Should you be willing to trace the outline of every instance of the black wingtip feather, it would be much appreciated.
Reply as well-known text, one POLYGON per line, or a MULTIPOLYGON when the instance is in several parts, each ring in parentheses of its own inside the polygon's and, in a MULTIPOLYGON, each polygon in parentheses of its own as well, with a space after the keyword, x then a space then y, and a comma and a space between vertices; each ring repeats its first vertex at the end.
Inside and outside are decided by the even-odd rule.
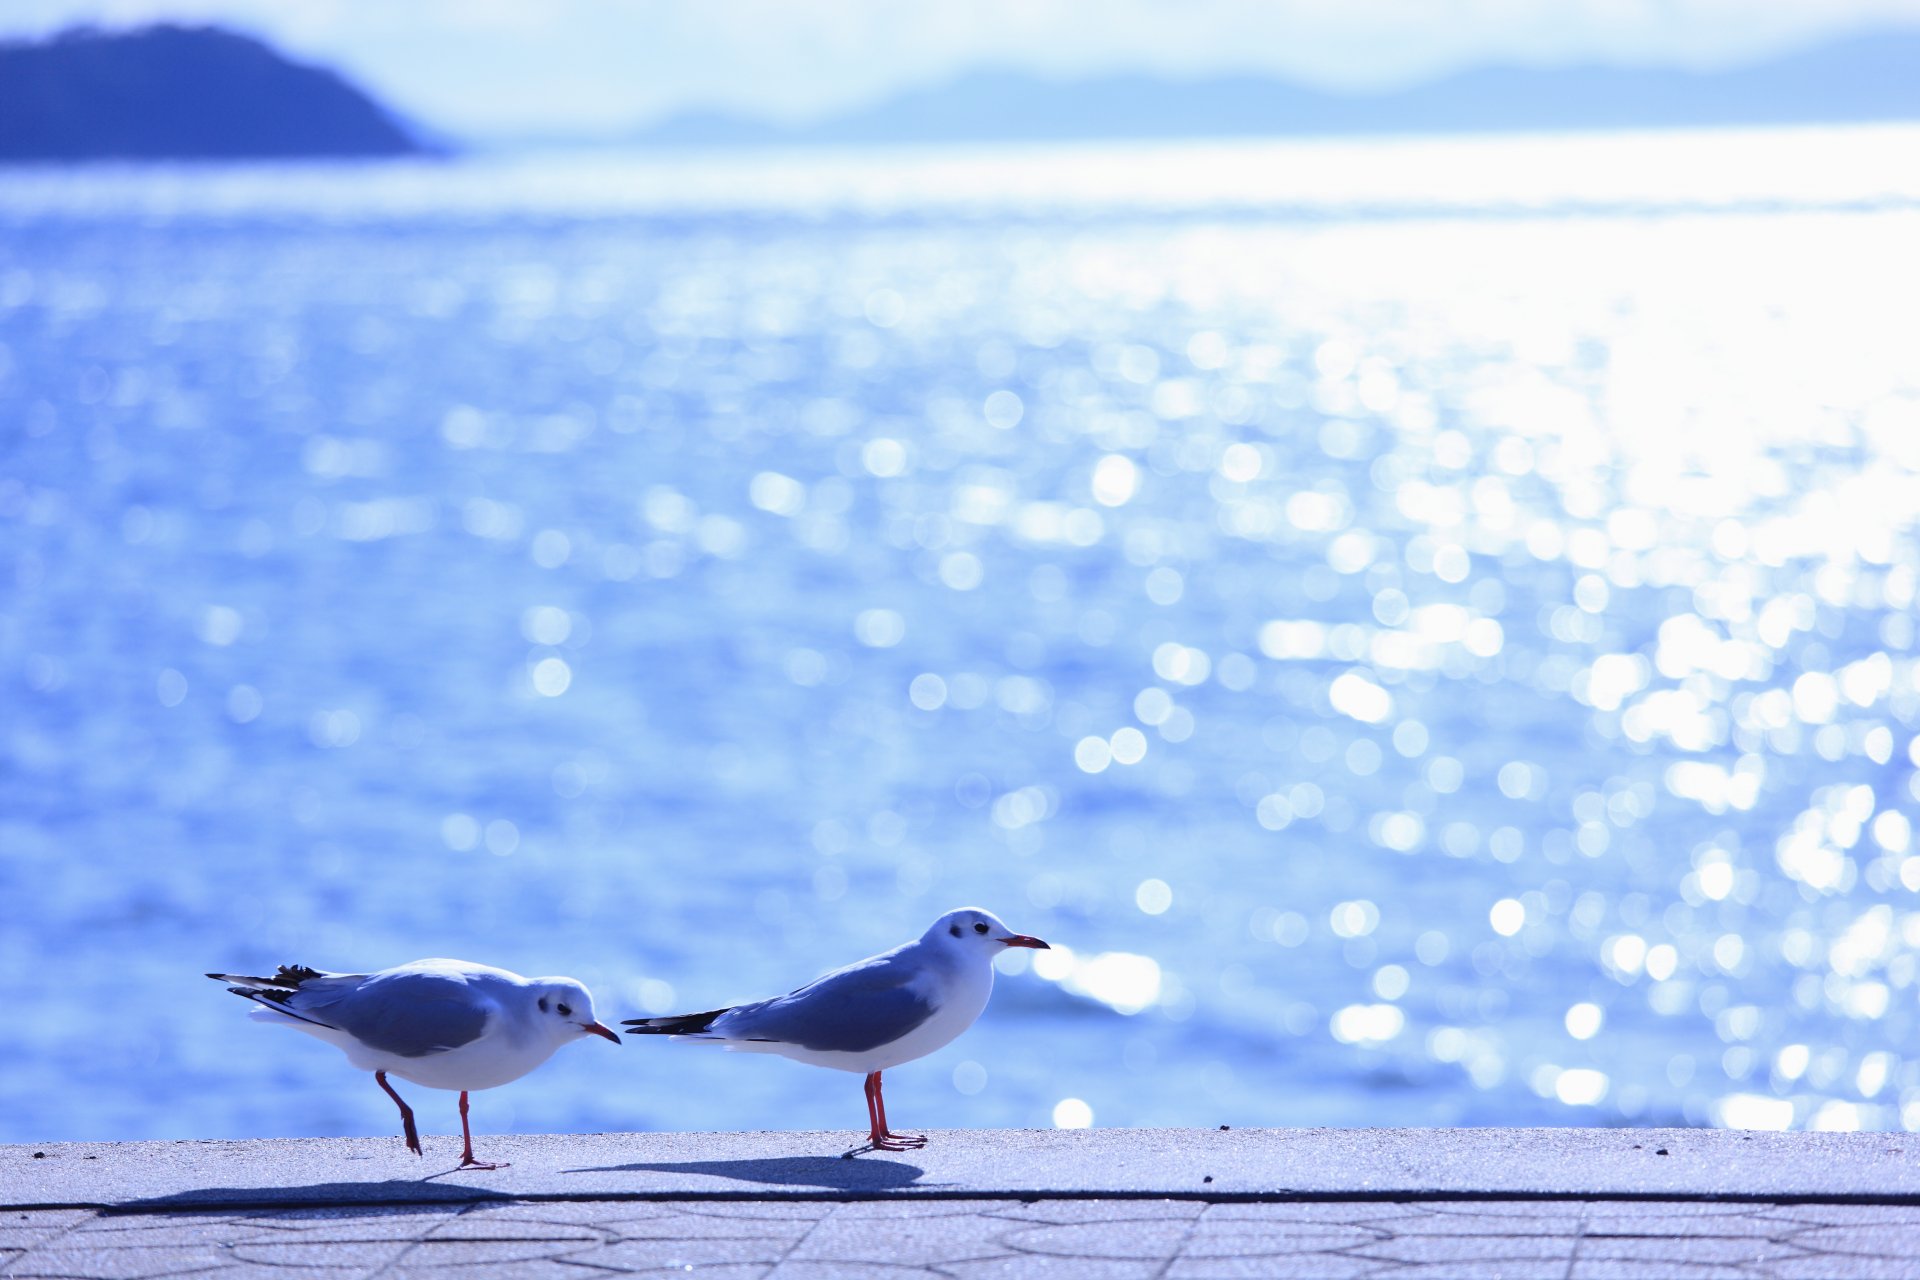
POLYGON ((296 990, 305 982, 327 976, 324 972, 302 965, 283 965, 277 967, 272 977, 222 973, 207 973, 208 978, 253 989, 268 990, 290 993, 296 990))
POLYGON ((621 1025, 633 1034, 694 1034, 708 1030, 717 1018, 730 1011, 730 1007, 694 1014, 622 1020, 621 1025))

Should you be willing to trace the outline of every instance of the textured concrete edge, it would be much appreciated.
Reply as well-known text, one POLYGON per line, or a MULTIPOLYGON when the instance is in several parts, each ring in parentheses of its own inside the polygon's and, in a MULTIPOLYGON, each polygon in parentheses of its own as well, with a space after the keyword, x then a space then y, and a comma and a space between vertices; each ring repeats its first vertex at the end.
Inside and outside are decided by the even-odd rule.
POLYGON ((773 1191, 657 1192, 556 1194, 529 1193, 480 1198, 459 1195, 367 1201, 283 1198, 88 1203, 0 1204, 0 1212, 92 1211, 108 1216, 200 1216, 237 1212, 307 1211, 321 1209, 467 1209, 477 1205, 638 1203, 653 1204, 854 1204, 888 1202, 969 1203, 997 1200, 1015 1204, 1110 1202, 1173 1202, 1212 1205, 1271 1204, 1569 1204, 1616 1203, 1783 1206, 1830 1205, 1920 1209, 1920 1193, 1812 1193, 1791 1195, 1756 1193, 1458 1191, 1454 1190, 1213 1192, 1078 1190, 1030 1191, 926 1191, 906 1195, 887 1192, 797 1192, 773 1191))
POLYGON ((404 1153, 395 1139, 316 1139, 55 1144, 0 1147, 0 1203, 12 1208, 176 1212, 224 1209, 612 1201, 1173 1200, 1219 1203, 1462 1200, 1682 1200, 1737 1203, 1920 1205, 1920 1141, 1907 1134, 1748 1134, 1708 1130, 1536 1129, 1487 1130, 1165 1130, 953 1131, 934 1134, 927 1150, 895 1154, 849 1153, 847 1133, 682 1133, 500 1136, 488 1152, 514 1162, 498 1172, 459 1171, 450 1164, 458 1144, 430 1135, 424 1162, 404 1153))

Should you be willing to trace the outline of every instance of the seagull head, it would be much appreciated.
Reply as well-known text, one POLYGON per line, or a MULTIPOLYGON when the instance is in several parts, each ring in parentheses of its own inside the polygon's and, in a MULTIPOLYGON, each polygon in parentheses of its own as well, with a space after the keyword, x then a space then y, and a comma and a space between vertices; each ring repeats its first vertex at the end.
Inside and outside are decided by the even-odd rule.
POLYGON ((1008 947, 1050 949, 1049 944, 1035 937, 1015 933, 992 913, 978 908, 964 908, 946 913, 933 923, 925 936, 943 949, 977 952, 988 958, 1008 947))
POLYGON ((619 1044, 619 1035, 596 1020, 592 996, 583 984, 569 977, 536 979, 532 989, 536 1024, 545 1028, 554 1041, 563 1042, 588 1034, 597 1035, 619 1044))

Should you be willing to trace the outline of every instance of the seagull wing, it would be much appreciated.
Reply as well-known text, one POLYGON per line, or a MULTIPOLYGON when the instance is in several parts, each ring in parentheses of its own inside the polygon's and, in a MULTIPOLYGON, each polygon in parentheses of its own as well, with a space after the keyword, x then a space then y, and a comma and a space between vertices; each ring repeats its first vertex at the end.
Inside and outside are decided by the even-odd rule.
POLYGON ((734 1008, 713 1023, 713 1032, 727 1039, 788 1043, 819 1052, 864 1052, 905 1037, 934 1014, 937 1006, 915 987, 916 970, 893 952, 828 974, 786 996, 734 1008))
POLYGON ((427 972, 394 972, 374 975, 351 983, 307 982, 288 1003, 294 1013, 334 1026, 374 1049, 402 1057, 418 1058, 460 1047, 479 1038, 485 1031, 492 1003, 459 977, 427 972))

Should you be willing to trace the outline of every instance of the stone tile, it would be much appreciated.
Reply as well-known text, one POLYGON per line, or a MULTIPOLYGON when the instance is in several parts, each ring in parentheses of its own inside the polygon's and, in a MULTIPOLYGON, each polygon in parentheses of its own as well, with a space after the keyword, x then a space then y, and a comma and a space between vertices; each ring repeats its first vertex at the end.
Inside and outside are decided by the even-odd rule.
MULTIPOLYGON (((542 1202, 484 1206, 468 1210, 457 1222, 490 1224, 481 1229, 491 1232, 503 1229, 529 1234, 596 1233, 604 1239, 630 1235, 642 1238, 684 1225, 689 1232, 697 1232, 701 1222, 739 1222, 746 1230, 802 1228, 834 1211, 831 1202, 799 1202, 793 1205, 773 1202, 672 1202, 598 1201, 594 1202, 542 1202)), ((439 1233, 457 1232, 463 1228, 448 1226, 439 1233)))
POLYGON ((64 1227, 12 1227, 0 1225, 0 1248, 14 1248, 23 1249, 48 1243, 71 1229, 64 1227))
POLYGON ((220 1248, 167 1246, 148 1249, 108 1249, 74 1248, 63 1244, 31 1251, 9 1266, 9 1277, 87 1277, 91 1280, 136 1280, 214 1270, 227 1266, 231 1260, 220 1248))
POLYGON ((1277 1219, 1264 1223, 1241 1219, 1221 1222, 1205 1219, 1196 1226, 1182 1251, 1182 1256, 1190 1258, 1232 1256, 1236 1254, 1284 1253, 1362 1249, 1394 1237, 1381 1229, 1334 1223, 1300 1223, 1277 1219))
POLYGON ((1585 1207, 1585 1202, 1554 1199, 1474 1200, 1444 1200, 1413 1202, 1408 1207, 1435 1215, 1527 1219, 1542 1217, 1580 1217, 1585 1207))
MULTIPOLYGON (((424 1206, 412 1205, 379 1205, 370 1204, 303 1208, 266 1209, 219 1215, 242 1221, 289 1230, 325 1228, 332 1224, 343 1222, 429 1223, 446 1220, 473 1210, 471 1206, 456 1204, 424 1206)), ((178 1213, 164 1216, 185 1216, 178 1213)))
POLYGON ((457 1220, 462 1214, 457 1206, 423 1212, 412 1209, 367 1210, 351 1213, 340 1212, 288 1214, 283 1212, 245 1216, 234 1220, 234 1239, 303 1239, 408 1240, 420 1238, 442 1224, 457 1220))
POLYGON ((470 1214, 435 1225, 424 1237, 435 1241, 460 1240, 535 1240, 597 1244, 613 1238, 613 1231, 595 1225, 578 1223, 557 1223, 499 1217, 482 1217, 470 1214))
MULTIPOLYGON (((852 1204, 821 1201, 768 1201, 675 1202, 653 1206, 659 1213, 679 1213, 695 1216, 724 1217, 758 1221, 816 1221, 831 1213, 856 1207, 852 1204)), ((616 1213, 629 1209, 638 1211, 649 1207, 637 1202, 625 1204, 602 1205, 605 1210, 616 1213)), ((1000 1201, 963 1203, 999 1204, 1000 1201)))
MULTIPOLYGON (((618 1220, 638 1220, 668 1216, 681 1212, 700 1211, 708 1206, 697 1204, 684 1205, 670 1202, 608 1201, 516 1201, 485 1203, 462 1207, 457 1217, 462 1221, 507 1221, 558 1226, 597 1226, 618 1220)), ((743 1208, 759 1209, 777 1206, 743 1204, 743 1208)))
POLYGON ((964 1218, 948 1217, 914 1222, 830 1219, 813 1227, 788 1255, 790 1261, 841 1260, 850 1262, 932 1267, 951 1262, 1001 1257, 1015 1251, 1001 1238, 1029 1228, 994 1222, 975 1214, 964 1218))
POLYGON ((612 1241, 635 1241, 713 1239, 752 1239, 778 1241, 784 1246, 804 1237, 818 1226, 818 1220, 768 1219, 731 1215, 677 1213, 669 1216, 608 1224, 606 1230, 612 1241))
POLYGON ((115 1249, 202 1245, 220 1247, 257 1234, 245 1224, 229 1219, 213 1219, 197 1216, 180 1217, 144 1217, 136 1219, 107 1217, 83 1224, 70 1232, 66 1241, 73 1246, 97 1249, 115 1249))
POLYGON ((403 1247, 406 1251, 398 1260, 411 1268, 490 1265, 575 1256, 605 1247, 599 1241, 516 1239, 460 1239, 444 1240, 428 1238, 403 1247))
POLYGON ((30 1210, 8 1209, 0 1211, 0 1247, 27 1248, 44 1243, 100 1217, 95 1210, 30 1210))
POLYGON ((1787 1239, 1796 1231, 1810 1229, 1802 1225, 1768 1219, 1751 1213, 1684 1216, 1639 1217, 1625 1214, 1589 1217, 1584 1234, 1589 1238, 1653 1236, 1762 1239, 1787 1239))
POLYGON ((76 1242, 83 1240, 90 1249, 125 1249, 142 1245, 177 1244, 230 1244, 235 1237, 248 1235, 248 1228, 229 1219, 207 1219, 193 1215, 189 1217, 141 1217, 132 1220, 119 1217, 101 1217, 72 1228, 68 1235, 76 1242))
POLYGON ((254 1265, 292 1268, 333 1267, 369 1269, 387 1265, 399 1259, 416 1245, 410 1241, 300 1241, 251 1242, 233 1245, 227 1255, 236 1261, 254 1265))
POLYGON ((1601 1200, 1577 1202, 1591 1220, 1622 1216, 1681 1219, 1758 1216, 1773 1212, 1779 1206, 1739 1202, 1637 1200, 1601 1200))
POLYGON ((789 1241, 763 1238, 675 1238, 671 1239, 627 1240, 567 1254, 570 1262, 586 1265, 631 1270, 694 1266, 701 1268, 723 1263, 755 1263, 769 1265, 779 1262, 792 1248, 789 1241))
POLYGON ((1307 1254, 1288 1257, 1228 1258, 1206 1259, 1178 1258, 1164 1272, 1168 1280, 1332 1280, 1374 1276, 1381 1273, 1382 1264, 1378 1261, 1337 1254, 1307 1254))
MULTIPOLYGON (((1757 1275, 1773 1275, 1770 1271, 1755 1272, 1738 1267, 1668 1260, 1652 1261, 1629 1259, 1582 1259, 1577 1260, 1568 1274, 1568 1280, 1752 1280, 1757 1275)), ((1827 1280, 1841 1280, 1831 1275, 1827 1280)))
MULTIPOLYGON (((374 1273, 381 1280, 589 1280, 593 1276, 616 1274, 611 1272, 599 1272, 562 1262, 544 1259, 535 1259, 507 1263, 473 1264, 455 1267, 415 1266, 404 1263, 374 1273)), ((286 1280, 309 1280, 309 1272, 289 1272, 286 1280)), ((675 1273, 684 1277, 688 1273, 675 1267, 675 1273)), ((703 1267, 699 1274, 704 1277, 711 1274, 703 1267)), ((361 1272, 358 1280, 366 1280, 367 1273, 361 1272)))
POLYGON ((1793 1243, 1805 1249, 1824 1254, 1841 1254, 1859 1257, 1889 1257, 1920 1261, 1920 1214, 1916 1214, 1903 1223, 1886 1223, 1814 1227, 1795 1232, 1791 1237, 1793 1243))
POLYGON ((852 1201, 831 1205, 833 1217, 844 1220, 871 1220, 878 1221, 927 1219, 945 1217, 975 1217, 1002 1209, 1011 1202, 1003 1200, 923 1200, 902 1199, 889 1201, 852 1201))
POLYGON ((1734 1266, 1752 1265, 1760 1262, 1804 1255, 1806 1251, 1762 1238, 1664 1235, 1644 1236, 1590 1236, 1579 1241, 1579 1259, 1667 1261, 1734 1266))
POLYGON ((1798 1258, 1786 1259, 1769 1264, 1767 1274, 1780 1280, 1903 1280, 1920 1280, 1920 1263, 1911 1258, 1879 1258, 1811 1254, 1798 1258))
POLYGON ((1151 1280, 1163 1274, 1163 1263, 1157 1260, 1097 1259, 1016 1254, 1010 1256, 941 1265, 941 1272, 958 1280, 1151 1280))
POLYGON ((770 1280, 944 1280, 948 1272, 915 1267, 807 1261, 781 1263, 769 1273, 770 1280))
POLYGON ((1428 1265, 1432 1263, 1566 1260, 1573 1255, 1575 1237, 1488 1235, 1431 1235, 1427 1236, 1400 1236, 1353 1250, 1351 1254, 1389 1263, 1428 1265))
POLYGON ((1290 1201, 1286 1202, 1224 1203, 1206 1205, 1205 1220, 1281 1220, 1297 1222, 1331 1222, 1341 1224, 1365 1224, 1386 1226, 1431 1213, 1429 1206, 1400 1202, 1365 1202, 1290 1201))
POLYGON ((1907 1226, 1920 1225, 1920 1206, 1835 1204, 1793 1204, 1771 1206, 1764 1209, 1764 1216, 1782 1221, 1814 1225, 1847 1226, 1871 1226, 1878 1225, 1907 1226))
MULTIPOLYGON (((1089 1199, 1085 1200, 1002 1201, 994 1202, 963 1201, 946 1203, 978 1206, 973 1211, 999 1218, 1040 1223, 1071 1224, 1110 1221, 1193 1220, 1216 1207, 1200 1202, 1156 1200, 1089 1199)), ((845 1205, 841 1209, 842 1214, 871 1206, 845 1205)))
POLYGON ((1174 1256, 1192 1231, 1191 1223, 1174 1219, 1155 1220, 1125 1220, 1017 1228, 999 1237, 1008 1247, 1043 1256, 1118 1259, 1164 1259, 1174 1256))
POLYGON ((1559 1237, 1570 1238, 1578 1234, 1585 1220, 1578 1206, 1555 1202, 1526 1206, 1526 1212, 1486 1212, 1479 1208, 1437 1208, 1432 1212, 1393 1221, 1391 1229, 1396 1235, 1417 1236, 1488 1235, 1559 1237))
POLYGON ((26 1228, 20 1227, 0 1233, 0 1249, 6 1249, 10 1263, 18 1257, 36 1249, 58 1245, 70 1231, 64 1226, 41 1226, 37 1228, 26 1228))

